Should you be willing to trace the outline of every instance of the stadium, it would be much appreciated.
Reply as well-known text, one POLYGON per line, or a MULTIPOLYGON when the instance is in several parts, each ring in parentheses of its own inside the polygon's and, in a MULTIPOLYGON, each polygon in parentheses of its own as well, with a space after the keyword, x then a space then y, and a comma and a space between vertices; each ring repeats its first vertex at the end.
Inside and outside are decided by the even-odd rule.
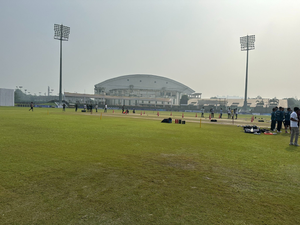
POLYGON ((110 105, 145 106, 154 106, 179 105, 182 95, 189 95, 195 92, 193 89, 177 81, 162 76, 143 74, 136 74, 132 75, 126 75, 113 78, 94 85, 94 95, 89 95, 64 92, 65 96, 69 102, 85 102, 89 98, 93 99, 97 102, 103 103, 105 102, 110 105))

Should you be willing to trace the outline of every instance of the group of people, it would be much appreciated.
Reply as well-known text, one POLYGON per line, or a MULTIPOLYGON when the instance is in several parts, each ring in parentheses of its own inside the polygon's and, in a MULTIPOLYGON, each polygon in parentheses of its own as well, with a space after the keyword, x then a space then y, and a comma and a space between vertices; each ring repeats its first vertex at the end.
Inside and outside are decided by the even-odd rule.
POLYGON ((271 130, 273 131, 277 130, 277 132, 281 132, 282 127, 283 123, 285 128, 285 133, 288 133, 288 129, 290 126, 290 117, 292 112, 291 108, 287 108, 287 111, 285 111, 283 107, 276 107, 272 109, 271 118, 271 130))
MULTIPOLYGON (((128 114, 129 112, 129 110, 127 109, 125 109, 125 105, 123 105, 122 108, 122 114, 128 114)), ((135 113, 135 108, 133 108, 132 113, 135 113)))
MULTIPOLYGON (((238 116, 238 112, 237 109, 232 109, 228 108, 227 112, 228 116, 228 119, 234 119, 234 116, 236 120, 238 116)), ((211 118, 214 118, 214 109, 212 108, 208 111, 210 111, 211 118)), ((220 112, 219 118, 222 118, 223 112, 222 108, 221 107, 220 112)), ((201 111, 201 117, 204 117, 204 106, 201 111)))
MULTIPOLYGON (((88 112, 92 112, 93 106, 92 104, 85 104, 83 108, 84 108, 84 110, 88 112)), ((98 105, 95 105, 95 109, 97 113, 98 105)), ((75 105, 75 111, 77 111, 77 107, 75 105)))
POLYGON ((298 144, 299 131, 299 127, 300 111, 298 107, 294 107, 294 111, 290 110, 292 109, 288 107, 286 112, 283 107, 276 107, 272 109, 271 118, 271 130, 273 131, 278 130, 276 131, 280 133, 282 128, 282 124, 284 124, 285 129, 285 133, 289 133, 288 132, 289 129, 291 134, 290 139, 290 145, 300 146, 298 144))
POLYGON ((227 112, 228 116, 228 119, 231 119, 229 118, 234 119, 234 115, 236 120, 238 116, 238 111, 235 107, 235 109, 232 109, 228 108, 227 112))
MULTIPOLYGON (((92 112, 93 108, 93 104, 85 104, 83 107, 85 111, 90 112, 92 112)), ((94 108, 96 111, 97 113, 98 111, 98 105, 97 103, 94 107, 94 108)), ((105 104, 104 108, 104 112, 107 112, 107 104, 105 104)), ((75 105, 75 110, 77 113, 78 106, 77 102, 75 105)))

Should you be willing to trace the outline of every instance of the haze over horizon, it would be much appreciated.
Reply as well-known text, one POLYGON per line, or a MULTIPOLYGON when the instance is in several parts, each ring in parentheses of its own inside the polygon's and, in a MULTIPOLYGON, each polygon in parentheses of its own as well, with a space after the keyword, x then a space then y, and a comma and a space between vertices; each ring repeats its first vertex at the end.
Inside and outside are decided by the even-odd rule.
POLYGON ((240 37, 255 34, 255 50, 249 51, 248 97, 252 98, 258 96, 274 98, 296 97, 299 84, 298 72, 300 66, 298 53, 300 49, 298 42, 300 35, 300 0, 230 0, 226 1, 220 0, 189 0, 142 0, 104 0, 100 1, 90 0, 85 1, 75 0, 58 1, 20 0, 2 0, 0 4, 1 48, 0 55, 1 63, 0 88, 14 88, 21 85, 33 94, 46 93, 49 85, 56 95, 59 91, 59 41, 54 39, 54 24, 61 24, 71 27, 69 41, 63 43, 63 92, 94 93, 94 85, 114 77, 132 74, 149 74, 161 76, 176 80, 203 94, 204 98, 216 96, 237 96, 244 97, 246 66, 246 51, 240 50, 240 37))

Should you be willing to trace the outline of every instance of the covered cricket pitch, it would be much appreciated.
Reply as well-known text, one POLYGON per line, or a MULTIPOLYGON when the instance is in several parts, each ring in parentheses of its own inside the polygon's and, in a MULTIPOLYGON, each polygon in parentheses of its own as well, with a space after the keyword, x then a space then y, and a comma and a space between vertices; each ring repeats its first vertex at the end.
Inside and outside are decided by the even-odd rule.
MULTIPOLYGON (((232 121, 225 119, 212 124, 204 118, 200 127, 200 113, 195 118, 195 113, 184 113, 185 124, 163 124, 159 121, 170 116, 170 112, 145 112, 138 111, 134 114, 123 115, 118 111, 103 113, 76 113, 72 110, 34 108, 34 112, 29 112, 28 108, 0 107, 0 224, 298 224, 300 220, 300 148, 289 146, 289 134, 267 135, 244 134, 238 125, 250 124, 250 116, 240 116, 233 126, 232 121)), ((172 113, 173 118, 182 119, 182 113, 172 113)), ((262 125, 268 127, 267 122, 262 125)))

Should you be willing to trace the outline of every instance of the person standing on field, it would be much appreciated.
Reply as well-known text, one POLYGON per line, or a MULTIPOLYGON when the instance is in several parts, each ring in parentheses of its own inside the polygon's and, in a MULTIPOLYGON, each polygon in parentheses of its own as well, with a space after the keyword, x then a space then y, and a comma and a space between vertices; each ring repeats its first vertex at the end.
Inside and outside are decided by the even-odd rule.
POLYGON ((33 113, 33 102, 30 103, 30 107, 29 112, 31 109, 33 113))
POLYGON ((107 112, 107 104, 105 104, 104 111, 105 112, 107 112))
POLYGON ((221 107, 220 112, 220 118, 222 118, 222 112, 223 112, 221 107))
POLYGON ((78 106, 77 102, 75 105, 75 112, 77 112, 78 106))
POLYGON ((237 119, 238 115, 237 107, 234 111, 235 116, 236 118, 234 119, 237 119))
POLYGON ((95 109, 97 113, 98 105, 99 104, 96 104, 95 109))
POLYGON ((282 109, 282 107, 279 107, 279 108, 276 112, 277 128, 277 131, 280 132, 281 132, 281 129, 284 116, 282 109))
POLYGON ((215 109, 211 108, 211 118, 214 118, 214 110, 215 109))
POLYGON ((290 120, 291 134, 290 141, 290 145, 292 145, 299 146, 297 142, 298 142, 299 133, 298 120, 299 122, 298 118, 297 113, 299 110, 298 106, 297 108, 296 106, 294 109, 294 112, 291 113, 290 120), (294 143, 293 141, 294 139, 294 143))
POLYGON ((300 114, 300 110, 299 110, 295 113, 297 113, 298 121, 298 128, 299 126, 300 114))
POLYGON ((272 109, 271 118, 271 131, 275 131, 276 121, 276 109, 274 108, 272 109))
POLYGON ((284 119, 285 117, 284 121, 285 129, 285 133, 288 133, 287 129, 289 128, 290 130, 290 118, 291 112, 292 112, 290 108, 288 108, 286 113, 285 114, 284 119))

